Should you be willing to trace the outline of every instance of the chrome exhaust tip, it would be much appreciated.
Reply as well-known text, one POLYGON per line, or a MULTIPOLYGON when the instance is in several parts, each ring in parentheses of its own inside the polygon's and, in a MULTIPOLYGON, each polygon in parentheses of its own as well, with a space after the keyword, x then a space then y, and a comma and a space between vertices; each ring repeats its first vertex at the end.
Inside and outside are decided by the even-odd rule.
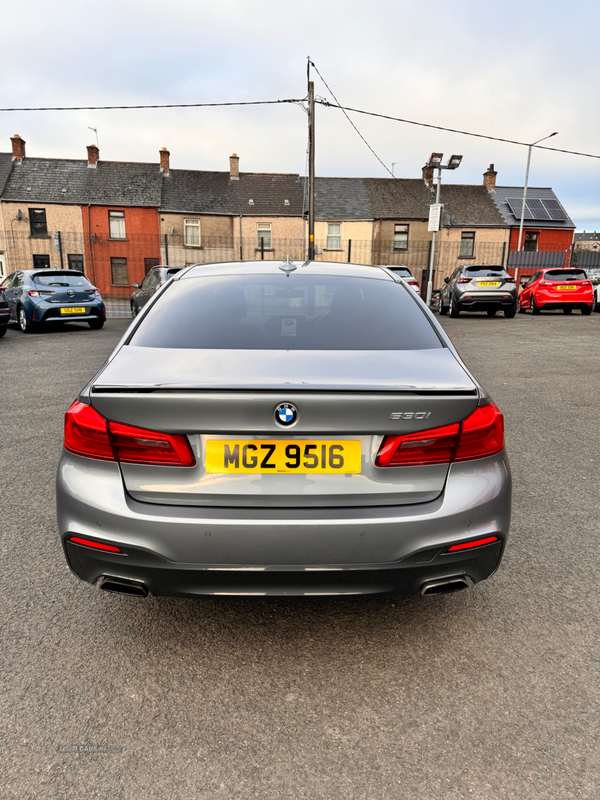
POLYGON ((121 594, 138 597, 147 597, 149 592, 147 587, 143 582, 134 580, 109 576, 101 576, 99 583, 100 589, 107 592, 121 594))
POLYGON ((448 578, 437 581, 426 582, 421 588, 420 592, 422 596, 429 595, 442 594, 458 592, 468 588, 469 586, 469 582, 465 575, 453 578, 448 578))

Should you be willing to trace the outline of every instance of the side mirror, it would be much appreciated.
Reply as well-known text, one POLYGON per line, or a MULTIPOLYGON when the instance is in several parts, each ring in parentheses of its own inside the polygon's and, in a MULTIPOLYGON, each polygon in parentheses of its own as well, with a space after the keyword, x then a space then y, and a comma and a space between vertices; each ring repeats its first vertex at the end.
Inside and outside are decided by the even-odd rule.
POLYGON ((139 283, 134 283, 130 285, 132 286, 130 287, 137 289, 141 286, 140 285, 139 283))
POLYGON ((521 283, 521 287, 524 288, 529 285, 530 281, 528 280, 526 280, 521 283))
POLYGON ((449 277, 445 277, 444 280, 445 283, 448 284, 450 283, 450 279, 449 277))

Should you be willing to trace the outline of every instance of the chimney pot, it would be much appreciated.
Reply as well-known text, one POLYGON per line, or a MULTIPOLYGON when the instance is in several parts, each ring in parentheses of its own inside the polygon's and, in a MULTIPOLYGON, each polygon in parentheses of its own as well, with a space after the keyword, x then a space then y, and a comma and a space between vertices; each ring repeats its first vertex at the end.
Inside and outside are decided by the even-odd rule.
POLYGON ((239 157, 235 153, 230 156, 230 180, 239 180, 239 157))
POLYGON ((434 169, 426 164, 422 169, 422 173, 423 179, 426 185, 431 188, 433 186, 434 176, 434 169))
POLYGON ((16 162, 17 164, 21 164, 23 159, 25 158, 25 146, 26 142, 21 137, 19 134, 15 134, 14 137, 11 137, 12 149, 12 160, 16 162))
POLYGON ((494 170, 494 164, 490 164, 489 168, 483 175, 483 184, 489 192, 495 191, 497 171, 494 170))
POLYGON ((88 168, 96 168, 99 157, 99 148, 95 145, 87 145, 88 161, 88 168))
POLYGON ((165 146, 159 151, 160 161, 160 172, 163 173, 163 176, 169 176, 169 161, 170 153, 165 146))

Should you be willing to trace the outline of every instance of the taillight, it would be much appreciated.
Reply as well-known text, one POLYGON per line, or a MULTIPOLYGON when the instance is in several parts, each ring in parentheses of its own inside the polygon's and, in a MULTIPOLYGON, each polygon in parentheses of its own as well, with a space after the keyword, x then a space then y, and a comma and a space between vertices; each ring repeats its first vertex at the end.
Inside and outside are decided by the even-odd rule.
POLYGON ((457 446, 459 435, 460 423, 449 425, 413 434, 394 436, 385 436, 376 460, 376 466, 380 467, 445 463, 451 461, 457 446))
POLYGON ((115 460, 113 449, 109 437, 107 427, 107 420, 90 406, 75 400, 65 415, 64 448, 75 454, 103 460, 115 460))
POLYGON ((593 285, 591 281, 587 280, 583 280, 585 281, 582 281, 578 284, 582 287, 590 287, 593 285))
POLYGON ((33 297, 40 297, 41 295, 52 294, 54 293, 54 290, 30 290, 29 289, 28 294, 33 297))
POLYGON ((552 284, 554 283, 550 281, 546 281, 542 280, 541 282, 540 280, 539 286, 543 286, 546 287, 554 285, 552 284))
POLYGON ((478 408, 463 422, 411 434, 395 436, 385 436, 375 462, 377 467, 412 466, 427 465, 469 460, 494 455, 500 452, 504 446, 504 423, 503 416, 495 404, 491 402, 486 405, 478 408))
POLYGON ((510 277, 506 277, 503 279, 505 283, 508 283, 515 284, 515 279, 510 277))
POLYGON ((110 437, 113 444, 116 460, 123 462, 146 464, 160 464, 182 466, 194 466, 196 462, 186 436, 179 434, 166 434, 113 422, 109 422, 110 437))
POLYGON ((471 278, 461 277, 463 278, 459 278, 457 282, 459 284, 465 284, 471 282, 472 279, 471 278))
POLYGON ((491 402, 486 405, 478 408, 463 422, 458 447, 454 458, 455 462, 493 455, 498 453, 504 448, 504 419, 502 414, 495 403, 491 402))
POLYGON ((182 434, 166 434, 108 421, 90 406, 75 401, 65 416, 65 428, 64 445, 67 450, 75 454, 97 459, 132 463, 180 466, 190 467, 195 465, 196 461, 186 436, 182 434))

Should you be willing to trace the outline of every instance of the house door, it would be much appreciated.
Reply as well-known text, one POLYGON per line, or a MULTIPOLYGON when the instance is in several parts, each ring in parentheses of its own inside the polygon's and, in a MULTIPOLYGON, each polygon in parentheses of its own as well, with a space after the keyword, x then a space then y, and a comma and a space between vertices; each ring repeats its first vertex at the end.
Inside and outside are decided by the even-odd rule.
POLYGON ((155 266, 160 265, 160 259, 156 258, 144 258, 145 275, 155 266))
POLYGON ((50 269, 50 260, 49 255, 45 254, 43 255, 33 255, 33 261, 34 269, 50 269))

